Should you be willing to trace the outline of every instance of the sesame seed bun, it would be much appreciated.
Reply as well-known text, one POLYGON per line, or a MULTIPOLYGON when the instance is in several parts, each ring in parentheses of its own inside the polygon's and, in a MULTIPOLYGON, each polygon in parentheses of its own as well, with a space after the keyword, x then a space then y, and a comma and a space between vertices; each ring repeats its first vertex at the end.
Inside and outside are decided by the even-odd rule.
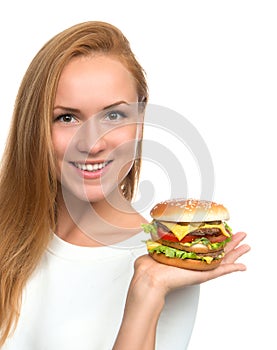
POLYGON ((161 202, 155 205, 152 209, 150 213, 153 219, 161 221, 182 222, 203 222, 220 221, 224 221, 229 219, 229 213, 227 209, 221 204, 216 203, 211 201, 204 200, 188 199, 181 199, 172 199, 161 202))

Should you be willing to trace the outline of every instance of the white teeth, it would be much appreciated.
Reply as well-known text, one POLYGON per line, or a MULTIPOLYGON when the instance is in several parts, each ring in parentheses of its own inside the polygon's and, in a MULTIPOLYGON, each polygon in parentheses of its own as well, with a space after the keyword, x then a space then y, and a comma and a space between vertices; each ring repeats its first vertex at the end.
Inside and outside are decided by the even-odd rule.
POLYGON ((102 169, 103 168, 108 164, 108 162, 104 162, 102 163, 91 164, 77 163, 73 163, 77 168, 82 170, 84 171, 88 171, 90 172, 102 169))

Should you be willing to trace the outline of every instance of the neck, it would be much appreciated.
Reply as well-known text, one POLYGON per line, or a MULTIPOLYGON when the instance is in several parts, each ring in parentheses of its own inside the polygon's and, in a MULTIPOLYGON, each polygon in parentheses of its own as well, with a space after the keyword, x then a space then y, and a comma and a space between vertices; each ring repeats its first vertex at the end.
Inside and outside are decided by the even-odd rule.
POLYGON ((141 231, 141 223, 147 222, 139 213, 135 211, 130 202, 125 199, 118 191, 111 193, 109 197, 95 202, 87 202, 79 199, 67 191, 59 191, 57 199, 57 225, 56 232, 61 238, 70 243, 83 246, 97 246, 110 245, 127 239, 141 231))

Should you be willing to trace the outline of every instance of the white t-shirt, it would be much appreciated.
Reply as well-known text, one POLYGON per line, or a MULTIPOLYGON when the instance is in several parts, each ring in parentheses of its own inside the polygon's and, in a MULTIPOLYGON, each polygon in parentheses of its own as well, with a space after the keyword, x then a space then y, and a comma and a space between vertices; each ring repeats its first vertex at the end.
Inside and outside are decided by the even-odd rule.
MULTIPOLYGON (((147 238, 143 232, 115 246, 97 247, 80 247, 66 242, 54 235, 38 267, 24 290, 22 307, 18 325, 15 332, 6 342, 2 349, 7 350, 111 350, 120 326, 129 284, 133 274, 133 266, 135 259, 139 256, 147 253, 144 241, 147 238)), ((173 292, 168 296, 158 324, 156 350, 178 349, 182 350, 187 348, 195 320, 199 295, 199 286, 194 286, 173 292)))

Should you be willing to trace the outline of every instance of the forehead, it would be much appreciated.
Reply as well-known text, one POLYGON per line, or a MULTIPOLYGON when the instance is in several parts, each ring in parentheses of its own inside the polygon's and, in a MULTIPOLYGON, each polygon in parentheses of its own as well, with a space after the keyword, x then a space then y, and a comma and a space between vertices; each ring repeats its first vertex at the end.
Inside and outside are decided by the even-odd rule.
POLYGON ((62 72, 58 85, 56 97, 56 104, 63 103, 72 105, 79 104, 86 101, 90 101, 90 103, 105 104, 110 100, 116 100, 121 99, 126 100, 129 102, 137 102, 137 94, 135 81, 132 75, 122 63, 118 59, 108 56, 98 55, 96 56, 82 56, 73 58, 65 67, 62 72))

